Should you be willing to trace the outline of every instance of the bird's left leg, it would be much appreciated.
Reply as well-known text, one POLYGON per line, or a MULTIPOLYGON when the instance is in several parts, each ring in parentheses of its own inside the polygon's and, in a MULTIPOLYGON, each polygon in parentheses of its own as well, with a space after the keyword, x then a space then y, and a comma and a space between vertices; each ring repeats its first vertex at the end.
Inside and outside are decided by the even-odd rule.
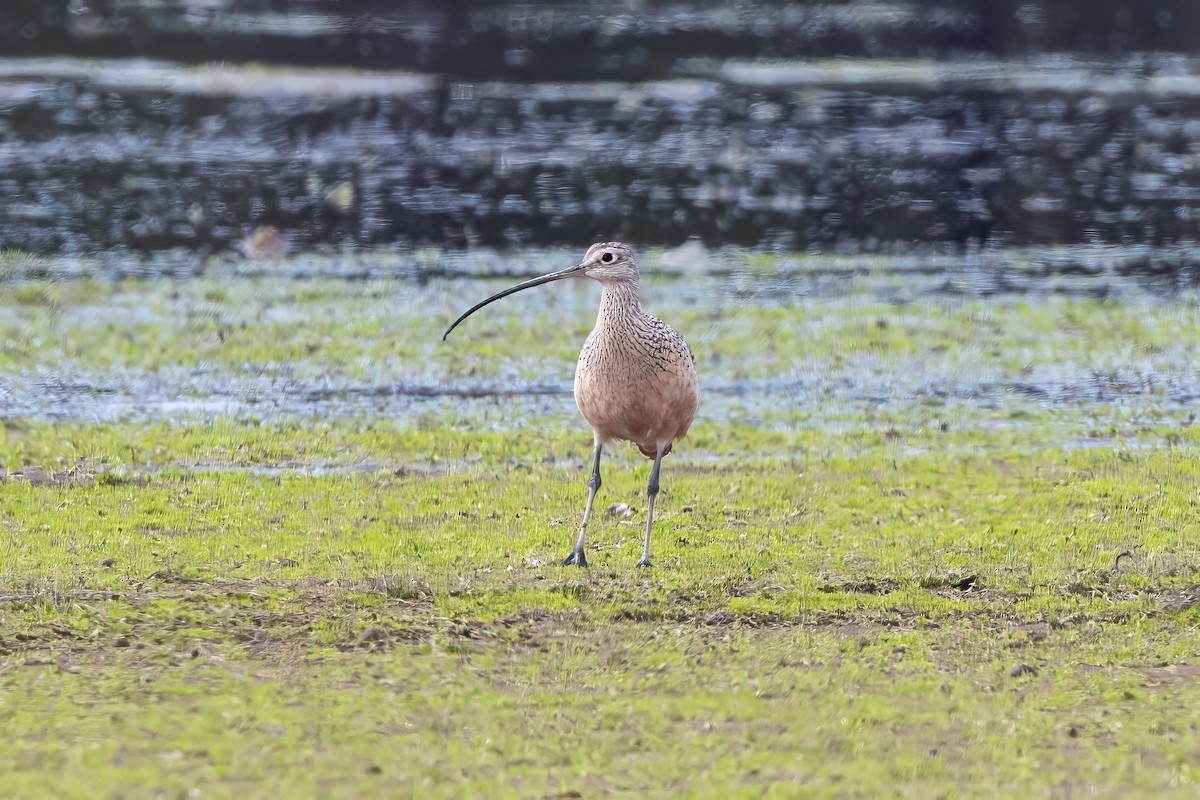
POLYGON ((669 447, 660 445, 657 451, 650 475, 647 490, 648 501, 647 510, 647 520, 643 551, 641 560, 637 563, 637 567, 648 567, 652 566, 650 559, 650 540, 653 523, 653 516, 655 501, 659 488, 659 479, 661 462, 669 447))

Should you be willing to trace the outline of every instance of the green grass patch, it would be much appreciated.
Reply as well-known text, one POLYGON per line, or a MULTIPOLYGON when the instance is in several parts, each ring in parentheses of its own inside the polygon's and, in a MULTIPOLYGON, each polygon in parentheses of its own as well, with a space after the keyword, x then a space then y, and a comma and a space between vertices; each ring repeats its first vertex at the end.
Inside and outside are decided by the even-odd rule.
POLYGON ((1180 793, 1196 779, 1197 728, 1190 710, 1200 699, 1200 537, 1195 494, 1200 464, 1189 449, 1010 451, 1003 437, 927 452, 907 452, 893 440, 839 450, 755 428, 698 435, 709 457, 667 460, 654 542, 656 569, 638 571, 646 462, 623 453, 607 462, 587 571, 557 565, 574 537, 584 496, 586 444, 577 433, 529 430, 500 435, 333 424, 320 433, 269 429, 274 446, 250 446, 257 429, 151 426, 26 427, 8 429, 2 460, 23 470, 0 483, 0 591, 5 634, 0 635, 0 763, 20 795, 163 792, 313 794, 314 780, 342 795, 405 785, 432 796, 596 794, 956 794, 965 782, 1019 795, 1067 785, 1121 793, 1180 793), (305 473, 302 466, 366 458, 409 466, 305 473), (721 438, 764 447, 771 457, 719 450, 721 438), (189 459, 223 459, 220 470, 178 467, 189 459), (606 512, 617 501, 635 507, 630 519, 606 512))

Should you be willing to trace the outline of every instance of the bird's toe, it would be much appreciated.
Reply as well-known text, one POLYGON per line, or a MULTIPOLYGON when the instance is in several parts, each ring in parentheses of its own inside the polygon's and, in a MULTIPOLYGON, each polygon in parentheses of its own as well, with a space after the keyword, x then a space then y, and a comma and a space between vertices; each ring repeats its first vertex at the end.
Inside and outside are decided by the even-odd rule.
POLYGON ((653 566, 652 562, 648 558, 644 558, 637 562, 636 566, 640 568, 648 568, 653 566))
POLYGON ((582 567, 588 567, 586 557, 583 551, 574 551, 562 561, 562 565, 574 565, 582 567))

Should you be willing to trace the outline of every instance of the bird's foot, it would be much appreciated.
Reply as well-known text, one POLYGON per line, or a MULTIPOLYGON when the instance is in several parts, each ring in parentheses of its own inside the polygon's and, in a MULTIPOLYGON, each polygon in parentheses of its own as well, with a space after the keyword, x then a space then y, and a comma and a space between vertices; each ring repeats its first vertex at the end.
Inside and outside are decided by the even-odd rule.
POLYGON ((644 557, 635 565, 640 568, 649 568, 654 566, 648 557, 644 557))
POLYGON ((574 565, 586 568, 588 565, 585 554, 582 550, 573 550, 571 554, 562 561, 562 565, 574 565))

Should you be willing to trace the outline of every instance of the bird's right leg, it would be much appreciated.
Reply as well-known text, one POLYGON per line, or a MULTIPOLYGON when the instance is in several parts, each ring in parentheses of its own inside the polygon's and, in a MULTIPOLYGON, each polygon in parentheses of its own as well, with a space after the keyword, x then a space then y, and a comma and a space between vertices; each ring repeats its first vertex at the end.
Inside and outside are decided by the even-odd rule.
POLYGON ((597 439, 595 446, 593 463, 591 475, 587 484, 589 491, 579 535, 574 548, 570 554, 562 563, 568 565, 588 566, 584 550, 586 539, 586 532, 592 511, 595 496, 601 485, 600 464, 602 449, 602 443, 597 439))

